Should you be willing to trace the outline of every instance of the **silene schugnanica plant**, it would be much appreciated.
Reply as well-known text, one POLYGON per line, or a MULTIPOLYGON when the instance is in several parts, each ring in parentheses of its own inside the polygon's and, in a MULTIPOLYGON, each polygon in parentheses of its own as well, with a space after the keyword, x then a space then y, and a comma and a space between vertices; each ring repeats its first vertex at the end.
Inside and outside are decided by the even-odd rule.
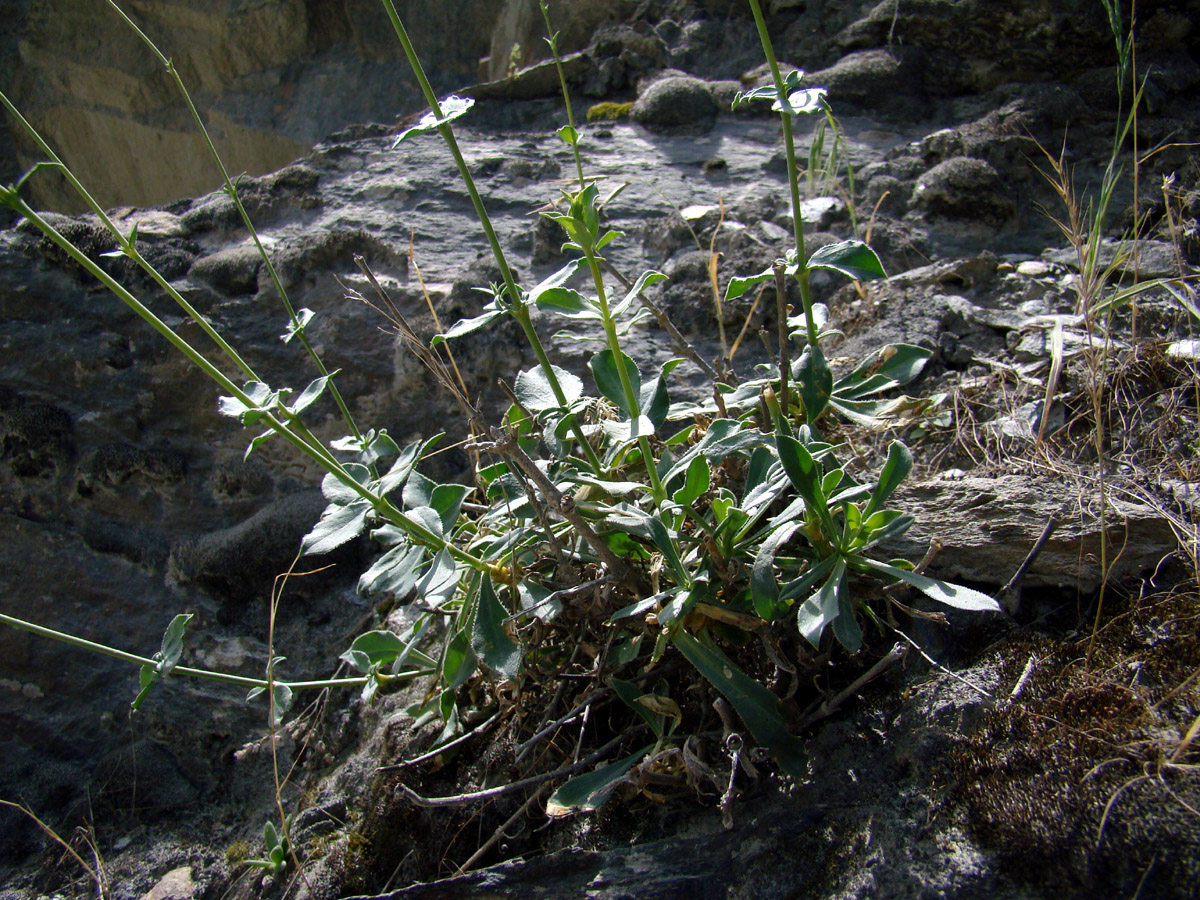
MULTIPOLYGON (((806 774, 797 675, 836 651, 854 655, 893 618, 893 586, 912 587, 944 606, 979 611, 999 608, 987 595, 917 573, 911 562, 885 558, 883 547, 914 522, 888 502, 914 463, 907 447, 893 440, 877 478, 860 482, 839 462, 839 448, 822 438, 823 422, 837 416, 875 429, 911 400, 883 397, 918 376, 930 353, 907 345, 884 346, 844 377, 834 379, 824 353, 826 310, 811 299, 810 276, 822 268, 860 282, 885 275, 876 253, 853 239, 805 252, 793 121, 828 111, 824 88, 803 86, 802 72, 780 73, 757 0, 748 0, 771 72, 770 83, 739 94, 734 104, 768 104, 781 115, 795 242, 770 268, 729 280, 724 298, 732 300, 758 285, 774 286, 779 308, 776 360, 740 385, 715 379, 709 403, 673 402, 668 375, 698 357, 687 347, 656 371, 642 371, 620 346, 630 328, 653 315, 643 293, 666 276, 651 270, 615 285, 604 252, 623 235, 606 227, 602 186, 587 176, 564 79, 568 123, 557 132, 574 156, 577 178, 548 216, 561 227, 570 262, 531 289, 518 285, 455 139, 453 121, 470 112, 473 100, 434 95, 392 0, 382 1, 431 110, 396 143, 437 133, 458 166, 501 274, 482 313, 422 342, 362 263, 373 293, 363 299, 387 315, 406 344, 457 399, 472 424, 473 484, 436 483, 419 470, 438 438, 400 445, 385 430, 359 429, 305 333, 313 312, 293 309, 266 252, 261 255, 288 317, 286 335, 312 357, 318 376, 299 392, 268 385, 223 337, 140 255, 136 233, 121 232, 3 94, 0 99, 38 142, 47 160, 0 194, 0 201, 27 219, 145 319, 221 388, 220 411, 255 431, 246 454, 268 439, 284 439, 323 468, 326 510, 303 542, 303 553, 317 556, 368 533, 381 551, 359 580, 359 590, 407 606, 404 629, 362 633, 341 656, 357 675, 312 682, 286 682, 273 655, 262 680, 180 667, 188 616, 175 617, 156 656, 142 657, 0 614, 5 622, 141 665, 140 704, 156 683, 174 674, 218 678, 267 695, 276 725, 302 688, 352 686, 367 703, 418 678, 426 688, 410 711, 421 722, 438 719, 446 753, 465 742, 467 720, 513 729, 517 766, 539 741, 605 703, 625 711, 626 726, 594 726, 597 751, 544 774, 568 779, 549 799, 551 814, 596 808, 618 784, 719 784, 711 761, 722 752, 732 757, 731 780, 743 745, 760 747, 790 776, 806 774), (23 181, 47 166, 63 173, 119 243, 116 252, 143 268, 242 376, 234 380, 20 199, 23 181), (474 408, 445 360, 455 341, 506 317, 517 321, 538 362, 510 379, 511 407, 495 425, 474 408), (595 345, 585 377, 553 365, 535 329, 537 321, 558 320, 564 332, 595 345), (330 394, 346 421, 346 436, 325 445, 304 424, 305 409, 330 394), (699 675, 716 691, 718 719, 691 689, 699 675), (797 283, 801 310, 786 306, 788 281, 797 283)), ((234 184, 226 175, 226 189, 257 241, 234 184)), ((183 91, 173 64, 142 36, 183 91)), ((283 838, 267 851, 283 866, 283 838)), ((540 4, 557 58, 557 45, 544 2, 540 4)))

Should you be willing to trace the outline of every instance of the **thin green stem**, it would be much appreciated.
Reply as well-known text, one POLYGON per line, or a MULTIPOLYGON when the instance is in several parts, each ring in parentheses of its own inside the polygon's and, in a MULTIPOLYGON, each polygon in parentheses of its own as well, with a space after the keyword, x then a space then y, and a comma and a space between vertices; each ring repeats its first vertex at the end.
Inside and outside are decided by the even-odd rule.
POLYGON ((61 172, 75 191, 117 241, 121 250, 147 272, 168 295, 204 332, 233 363, 251 380, 259 380, 253 369, 190 303, 172 287, 150 263, 143 258, 133 242, 126 237, 65 163, 58 156, 53 149, 1 91, 0 101, 50 160, 50 164, 61 172))
POLYGON ((640 401, 632 385, 625 361, 625 357, 620 348, 615 322, 611 314, 599 260, 590 247, 584 247, 589 267, 598 296, 599 307, 608 347, 611 352, 630 414, 631 434, 636 436, 656 504, 661 504, 666 498, 666 492, 657 471, 655 460, 651 452, 648 436, 639 433, 640 401))
MULTIPOLYGON (((4 614, 0 614, 0 622, 13 627, 99 654, 137 665, 155 667, 159 664, 156 660, 134 654, 4 614)), ((268 687, 268 680, 233 675, 215 671, 176 666, 170 673, 248 687, 268 687)), ((363 685, 368 681, 370 676, 290 682, 275 681, 294 690, 363 685)))
MULTIPOLYGON (((307 336, 305 327, 298 317, 274 265, 266 251, 246 211, 239 194, 191 97, 172 61, 163 54, 154 43, 113 0, 106 1, 146 45, 171 76, 182 96, 209 152, 220 172, 225 185, 225 189, 250 235, 287 313, 291 327, 322 377, 329 373, 307 336)), ((329 390, 355 439, 362 438, 351 413, 334 382, 330 379, 329 390)))
POLYGON ((538 0, 540 9, 546 26, 548 36, 546 40, 554 59, 567 113, 568 121, 573 138, 568 142, 572 150, 576 166, 580 189, 585 189, 586 183, 581 156, 578 147, 578 138, 569 91, 557 44, 558 33, 553 30, 548 7, 545 0, 538 0))
POLYGON ((801 297, 806 317, 809 344, 815 347, 818 342, 818 334, 812 307, 810 277, 805 249, 799 182, 791 117, 786 108, 787 100, 784 82, 772 45, 765 21, 758 0, 749 0, 762 46, 767 59, 781 104, 784 108, 781 113, 788 177, 791 195, 797 269, 796 277, 800 286, 801 297))
MULTIPOLYGON (((156 330, 183 355, 221 388, 249 408, 258 409, 257 403, 191 345, 17 196, 9 196, 5 203, 26 218, 156 330)), ((278 418, 275 410, 262 411, 266 423, 306 455, 369 503, 381 517, 405 531, 417 542, 436 550, 447 550, 458 560, 480 571, 486 570, 487 563, 455 545, 442 536, 430 531, 406 516, 384 497, 375 493, 352 477, 335 457, 316 439, 307 440, 278 418)), ((287 419, 295 421, 294 415, 286 411, 287 419)))
MULTIPOLYGON (((559 405, 564 407, 568 405, 565 394, 533 326, 531 317, 520 289, 516 282, 472 176, 449 123, 442 123, 437 129, 451 153, 470 198, 502 276, 511 311, 521 327, 534 352, 559 405)), ((435 117, 440 120, 444 117, 440 103, 426 75, 392 0, 382 0, 410 66, 435 117)), ((571 428, 596 474, 602 474, 603 467, 578 423, 573 420, 571 428)))
POLYGON ((789 329, 787 318, 786 281, 784 272, 785 266, 781 263, 777 263, 774 269, 777 300, 777 319, 779 354, 780 392, 779 398, 783 407, 777 427, 785 434, 791 434, 790 424, 790 397, 789 376, 790 372, 789 329))

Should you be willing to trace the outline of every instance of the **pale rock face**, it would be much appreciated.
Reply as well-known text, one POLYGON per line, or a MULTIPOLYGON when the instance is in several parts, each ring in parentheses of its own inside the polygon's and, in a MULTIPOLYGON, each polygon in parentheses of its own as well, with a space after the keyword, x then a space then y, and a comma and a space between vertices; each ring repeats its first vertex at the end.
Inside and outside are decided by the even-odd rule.
MULTIPOLYGON (((234 0, 220 5, 198 0, 174 0, 128 8, 128 14, 173 62, 199 108, 231 174, 271 172, 304 154, 315 141, 350 124, 391 121, 424 105, 380 3, 307 0, 234 0)), ((5 15, 7 38, 0 38, 0 88, 86 184, 95 186, 99 204, 159 205, 212 190, 220 179, 175 84, 144 44, 107 4, 30 0, 5 15)), ((478 60, 487 55, 500 3, 484 0, 428 4, 411 1, 396 4, 438 91, 475 80, 478 60)), ((32 180, 28 195, 35 207, 80 212, 82 205, 62 180, 46 176, 32 180)), ((0 157, 13 152, 17 161, 1 167, 6 180, 44 157, 15 122, 7 122, 11 147, 0 132, 0 157)))

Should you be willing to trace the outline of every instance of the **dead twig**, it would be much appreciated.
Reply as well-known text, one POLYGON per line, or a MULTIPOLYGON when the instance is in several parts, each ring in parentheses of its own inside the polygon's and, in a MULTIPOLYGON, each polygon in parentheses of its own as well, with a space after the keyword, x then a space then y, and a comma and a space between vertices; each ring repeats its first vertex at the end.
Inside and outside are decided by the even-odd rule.
POLYGON ((377 767, 377 771, 382 772, 399 770, 431 760, 441 754, 459 746, 485 731, 502 716, 504 712, 498 712, 472 730, 445 744, 440 745, 417 757, 395 764, 377 767))
POLYGON ((490 432, 490 441, 480 441, 468 446, 474 449, 496 453, 521 469, 534 484, 554 510, 571 524, 596 553, 614 576, 622 580, 628 577, 630 570, 595 532, 587 521, 576 511, 573 499, 562 493, 520 447, 513 435, 493 427, 490 432))
POLYGON ((1062 520, 1062 516, 1065 510, 1065 505, 1049 518, 1042 532, 1017 570, 997 595, 1004 609, 1011 615, 1019 611, 1020 601, 1019 585, 1031 567, 1062 520))
POLYGON ((670 337, 675 350, 699 367, 709 377, 715 381, 720 380, 720 376, 715 368, 703 359, 695 349, 677 329, 664 310, 643 295, 638 298, 642 304, 655 318, 660 326, 670 337))
POLYGON ((401 782, 396 785, 397 789, 412 802, 417 805, 427 807, 441 807, 458 806, 489 799, 535 786, 558 778, 577 774, 604 757, 617 746, 632 736, 648 729, 647 725, 642 725, 623 733, 610 741, 581 761, 545 774, 534 776, 504 785, 479 791, 441 797, 423 797, 401 782))
POLYGON ((831 715, 841 704, 854 695, 865 685, 879 676, 895 663, 903 659, 907 653, 907 648, 897 642, 890 651, 850 685, 832 698, 826 700, 801 720, 799 727, 805 728, 831 715))
POLYGON ((547 725, 522 744, 517 747, 513 761, 519 763, 538 742, 555 730, 571 722, 589 706, 609 693, 608 688, 601 688, 586 697, 567 713, 547 725))
POLYGON ((477 849, 459 868, 459 875, 468 872, 503 838, 508 836, 507 831, 521 816, 528 815, 533 806, 539 801, 547 789, 548 785, 543 784, 505 822, 496 829, 486 842, 477 849))

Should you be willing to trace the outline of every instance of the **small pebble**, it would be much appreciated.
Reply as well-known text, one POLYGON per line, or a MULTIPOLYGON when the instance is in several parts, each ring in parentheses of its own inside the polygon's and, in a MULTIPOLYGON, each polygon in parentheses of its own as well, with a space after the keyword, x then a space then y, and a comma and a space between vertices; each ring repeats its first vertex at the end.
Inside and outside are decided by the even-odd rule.
POLYGON ((1050 274, 1050 268, 1048 264, 1039 260, 1027 260, 1018 264, 1016 268, 1017 273, 1024 276, 1034 278, 1044 277, 1050 274))

